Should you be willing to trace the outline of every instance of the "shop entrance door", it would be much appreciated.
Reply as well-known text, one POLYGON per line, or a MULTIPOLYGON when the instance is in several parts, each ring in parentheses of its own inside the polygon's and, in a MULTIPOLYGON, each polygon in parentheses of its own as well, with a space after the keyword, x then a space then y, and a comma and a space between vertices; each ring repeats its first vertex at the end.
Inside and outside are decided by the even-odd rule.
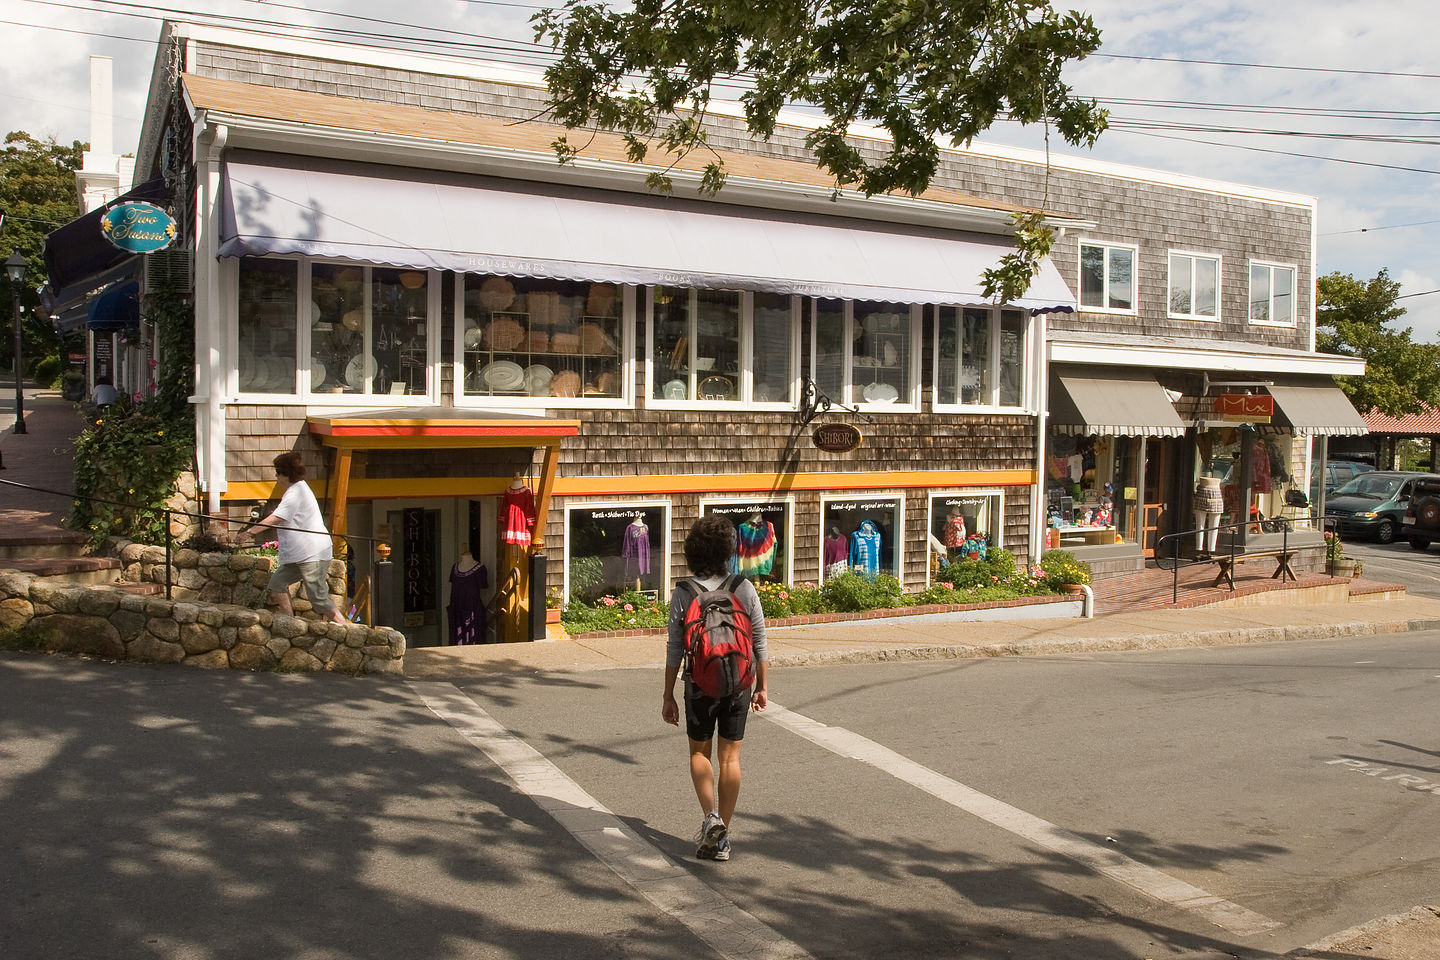
POLYGON ((1168 454, 1170 442, 1152 437, 1145 444, 1145 457, 1143 483, 1143 512, 1141 545, 1143 554, 1147 559, 1154 558, 1158 539, 1169 531, 1165 529, 1171 514, 1168 508, 1169 468, 1171 458, 1168 454))
POLYGON ((454 558, 458 556, 454 502, 444 500, 416 500, 412 501, 388 501, 376 505, 375 516, 384 518, 393 552, 394 585, 391 599, 397 622, 395 626, 404 634, 409 647, 443 645, 446 641, 445 605, 448 591, 448 573, 454 558))

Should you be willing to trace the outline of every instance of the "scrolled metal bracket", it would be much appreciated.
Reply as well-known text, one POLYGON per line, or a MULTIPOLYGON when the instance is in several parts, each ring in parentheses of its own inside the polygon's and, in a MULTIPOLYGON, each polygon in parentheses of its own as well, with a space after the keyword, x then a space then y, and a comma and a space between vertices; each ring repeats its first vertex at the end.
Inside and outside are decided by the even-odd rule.
POLYGON ((799 426, 806 426, 822 413, 830 413, 835 408, 855 416, 867 423, 874 422, 873 418, 863 413, 856 407, 850 407, 832 399, 819 390, 818 386, 813 379, 806 377, 803 384, 800 407, 797 415, 799 426))

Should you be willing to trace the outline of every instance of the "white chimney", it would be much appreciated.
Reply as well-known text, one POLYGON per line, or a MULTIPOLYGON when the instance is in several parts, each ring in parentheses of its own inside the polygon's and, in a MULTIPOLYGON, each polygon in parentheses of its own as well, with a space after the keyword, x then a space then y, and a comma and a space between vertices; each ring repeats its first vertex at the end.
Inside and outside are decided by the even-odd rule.
POLYGON ((90 56, 91 119, 90 130, 90 149, 83 153, 81 169, 76 172, 77 197, 83 212, 88 212, 115 198, 130 187, 129 176, 121 178, 120 159, 114 153, 113 80, 113 61, 109 57, 90 56))

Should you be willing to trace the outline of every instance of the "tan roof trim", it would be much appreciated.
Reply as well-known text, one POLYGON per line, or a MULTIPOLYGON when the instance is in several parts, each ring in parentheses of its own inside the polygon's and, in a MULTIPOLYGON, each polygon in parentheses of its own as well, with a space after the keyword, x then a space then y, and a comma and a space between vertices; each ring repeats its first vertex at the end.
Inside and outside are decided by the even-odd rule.
MULTIPOLYGON (((253 118, 380 135, 402 133, 408 137, 518 151, 554 158, 552 142, 567 131, 563 127, 538 121, 514 122, 488 117, 267 86, 188 74, 181 78, 190 101, 197 110, 230 113, 253 118)), ((835 185, 833 179, 817 167, 808 163, 719 150, 730 177, 831 190, 835 185)), ((586 137, 585 158, 635 170, 639 175, 659 168, 652 164, 638 164, 628 159, 621 136, 600 132, 590 141, 588 133, 571 131, 572 138, 586 137)), ((915 199, 941 204, 1005 212, 1028 211, 1032 209, 932 187, 915 199)), ((674 170, 699 174, 709 155, 696 152, 676 162, 674 170)))

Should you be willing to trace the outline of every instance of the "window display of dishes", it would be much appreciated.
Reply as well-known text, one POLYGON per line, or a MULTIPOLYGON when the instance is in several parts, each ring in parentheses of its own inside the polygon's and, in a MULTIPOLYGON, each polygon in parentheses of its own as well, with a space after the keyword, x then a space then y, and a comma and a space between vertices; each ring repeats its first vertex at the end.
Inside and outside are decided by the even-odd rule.
POLYGON ((378 370, 378 364, 374 356, 362 355, 355 355, 347 365, 344 379, 347 385, 357 392, 363 392, 365 384, 374 378, 378 370))
POLYGON ((549 386, 554 374, 551 368, 543 364, 533 364, 524 369, 524 386, 532 396, 543 396, 549 394, 549 386))
POLYGON ((899 397, 899 391, 892 384, 872 383, 864 388, 862 392, 863 399, 867 402, 876 403, 895 402, 899 397))
POLYGON ((312 360, 310 367, 311 390, 317 390, 325 380, 327 375, 327 370, 324 364, 317 360, 312 360))
POLYGON ((682 400, 686 399, 687 389, 686 383, 678 379, 673 379, 664 384, 662 391, 664 398, 668 400, 682 400))
POLYGON ((510 361, 495 361, 482 368, 481 373, 482 379, 491 390, 513 391, 525 388, 526 384, 525 370, 517 364, 510 361))

